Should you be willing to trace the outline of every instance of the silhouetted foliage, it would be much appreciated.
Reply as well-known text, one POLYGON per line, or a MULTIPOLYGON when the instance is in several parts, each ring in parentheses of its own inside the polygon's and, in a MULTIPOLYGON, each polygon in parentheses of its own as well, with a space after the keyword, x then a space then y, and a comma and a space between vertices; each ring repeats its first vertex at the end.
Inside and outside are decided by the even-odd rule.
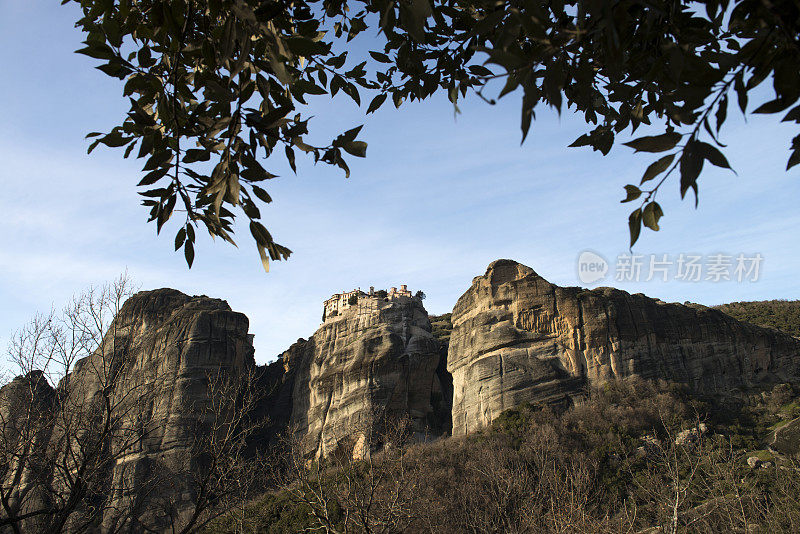
MULTIPOLYGON (((175 1, 65 0, 78 2, 84 14, 76 24, 87 35, 81 53, 100 60, 99 70, 124 82, 123 94, 131 106, 121 123, 106 133, 92 132, 90 151, 99 144, 121 148, 143 160, 142 199, 159 231, 178 208, 185 213, 175 239, 176 250, 182 247, 190 267, 194 258, 195 227, 202 225, 212 234, 232 243, 234 208, 245 214, 265 268, 270 260, 286 259, 292 251, 276 242, 260 221, 259 204, 273 200, 258 183, 276 177, 264 166, 283 155, 296 173, 296 150, 350 174, 343 154, 365 157, 367 144, 357 139, 360 125, 318 145, 310 141, 309 119, 301 112, 309 97, 343 93, 360 106, 362 93, 370 97, 366 112, 371 114, 389 100, 395 106, 445 92, 454 106, 470 92, 490 103, 515 91, 521 93, 521 128, 523 142, 539 107, 573 111, 585 120, 589 129, 569 146, 587 146, 606 155, 620 136, 632 136, 641 125, 652 126, 647 135, 623 143, 637 152, 662 154, 646 168, 639 184, 625 186, 626 202, 641 202, 629 217, 631 245, 638 239, 642 225, 657 231, 663 211, 655 199, 662 184, 675 175, 682 198, 691 189, 697 204, 698 180, 705 163, 730 170, 719 136, 734 98, 742 115, 747 113, 750 93, 766 80, 773 82, 774 98, 755 107, 750 113, 782 114, 784 121, 800 123, 800 8, 792 0, 706 0, 698 2, 663 0, 532 2, 482 0, 334 1, 299 0, 289 3, 255 0, 175 1), (365 31, 377 36, 366 49, 350 45, 353 38, 365 31)), ((787 169, 800 162, 800 134, 792 139, 787 169)))

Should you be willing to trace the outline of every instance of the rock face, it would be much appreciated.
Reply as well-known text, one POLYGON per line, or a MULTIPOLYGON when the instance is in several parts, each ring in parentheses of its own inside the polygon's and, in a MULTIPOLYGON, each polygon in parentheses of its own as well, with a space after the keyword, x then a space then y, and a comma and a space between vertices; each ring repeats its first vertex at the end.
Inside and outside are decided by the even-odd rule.
MULTIPOLYGON (((158 478, 163 480, 165 471, 171 473, 168 487, 161 487, 160 506, 149 507, 154 525, 163 520, 156 516, 174 510, 179 513, 190 508, 195 500, 191 448, 209 403, 208 381, 221 371, 237 370, 254 366, 253 348, 248 336, 249 321, 244 314, 233 312, 225 301, 204 297, 190 297, 171 288, 137 293, 124 304, 106 337, 114 336, 113 349, 118 353, 112 363, 120 367, 120 379, 143 393, 134 395, 140 405, 143 400, 147 405, 133 409, 128 416, 149 423, 146 438, 127 454, 120 456, 111 475, 115 485, 132 488, 131 495, 137 495, 139 481, 149 480, 157 469, 158 478)), ((68 385, 72 396, 79 395, 89 402, 103 386, 101 354, 95 354, 76 363, 68 385)), ((118 395, 130 395, 131 387, 121 387, 118 395)), ((103 518, 106 524, 114 518, 103 518)))
POLYGON ((774 430, 770 439, 769 448, 780 453, 788 455, 795 455, 800 454, 800 418, 795 418, 786 424, 774 430))
POLYGON ((71 373, 64 378, 54 391, 39 375, 18 378, 0 390, 0 410, 4 423, 24 415, 25 403, 18 401, 31 390, 30 384, 51 390, 37 396, 57 406, 58 415, 51 418, 36 435, 46 436, 42 447, 50 449, 48 463, 57 472, 38 485, 59 491, 58 470, 71 462, 86 464, 95 488, 104 488, 101 495, 94 497, 103 501, 99 509, 105 510, 100 517, 81 512, 75 514, 79 521, 92 520, 91 531, 107 531, 121 528, 133 532, 162 528, 170 514, 177 518, 190 509, 195 499, 196 484, 192 479, 194 456, 191 449, 208 413, 209 396, 209 378, 217 373, 254 366, 252 343, 248 335, 248 318, 231 310, 225 301, 203 297, 190 297, 170 288, 138 293, 127 300, 105 334, 100 348, 93 354, 76 362, 71 373), (91 458, 61 459, 58 451, 77 443, 74 436, 90 436, 103 419, 107 391, 108 405, 113 407, 112 428, 102 447, 90 450, 91 458), (120 510, 137 510, 133 518, 116 513, 117 504, 120 510))
POLYGON ((310 455, 324 456, 333 452, 347 440, 356 441, 379 420, 409 417, 413 431, 421 438, 427 435, 438 435, 446 430, 447 413, 441 411, 443 392, 436 370, 439 363, 438 343, 432 335, 427 313, 418 298, 400 297, 389 301, 367 297, 359 300, 358 304, 329 319, 307 340, 300 340, 281 356, 286 372, 284 383, 292 384, 291 427, 310 455))
MULTIPOLYGON (((2 461, 0 465, 0 480, 4 487, 4 495, 8 508, 17 512, 21 516, 36 512, 46 500, 47 494, 35 483, 43 477, 49 477, 51 467, 47 461, 48 448, 53 429, 52 421, 50 415, 56 402, 55 390, 49 385, 43 372, 39 371, 32 371, 23 376, 19 376, 0 389, 0 449, 2 461)), ((0 514, 0 518, 9 514, 5 513, 0 514)), ((6 531, 0 527, 0 532, 6 531)))
POLYGON ((505 409, 527 403, 568 403, 589 386, 614 378, 636 375, 646 378, 684 382, 701 393, 724 393, 733 389, 777 382, 797 382, 800 377, 800 340, 779 332, 739 322, 717 310, 668 303, 610 288, 586 289, 551 285, 529 268, 510 260, 498 260, 489 265, 485 275, 476 277, 465 294, 460 297, 452 313, 453 329, 450 340, 447 368, 453 376, 453 435, 465 434, 486 426, 505 409))

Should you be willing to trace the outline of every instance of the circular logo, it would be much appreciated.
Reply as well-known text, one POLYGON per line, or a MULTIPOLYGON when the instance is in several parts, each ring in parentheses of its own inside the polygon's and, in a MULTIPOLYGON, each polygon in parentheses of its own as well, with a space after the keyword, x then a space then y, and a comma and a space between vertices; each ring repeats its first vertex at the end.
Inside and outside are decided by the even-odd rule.
POLYGON ((609 269, 609 265, 605 258, 594 252, 590 251, 583 251, 579 256, 577 266, 578 279, 585 284, 591 284, 604 279, 609 269))

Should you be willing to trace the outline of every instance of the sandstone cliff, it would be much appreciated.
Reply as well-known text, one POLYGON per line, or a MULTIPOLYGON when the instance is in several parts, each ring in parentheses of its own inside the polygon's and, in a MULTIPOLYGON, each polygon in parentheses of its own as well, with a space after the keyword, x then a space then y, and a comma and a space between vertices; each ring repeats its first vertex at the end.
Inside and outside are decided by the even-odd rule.
POLYGON ((453 329, 450 340, 447 368, 453 375, 453 435, 464 434, 486 426, 504 410, 526 403, 568 403, 590 385, 614 378, 635 375, 684 382, 700 393, 717 393, 780 381, 797 382, 800 377, 800 340, 782 333, 740 322, 714 309, 663 303, 640 294, 633 295, 611 288, 588 289, 553 286, 528 267, 507 259, 492 262, 483 276, 476 277, 465 294, 460 297, 452 313, 453 329))
MULTIPOLYGON (((111 479, 114 487, 129 488, 120 498, 140 498, 141 483, 158 480, 158 504, 147 507, 153 524, 169 523, 168 513, 187 513, 195 503, 196 482, 193 478, 195 434, 208 416, 208 381, 222 371, 230 371, 254 366, 253 348, 248 338, 248 319, 244 314, 233 312, 225 301, 206 297, 190 297, 176 290, 162 289, 138 293, 126 301, 107 335, 115 337, 113 344, 105 343, 120 353, 111 361, 120 367, 120 383, 127 384, 116 391, 116 402, 122 402, 125 395, 146 403, 127 412, 126 417, 147 422, 147 435, 128 452, 111 450, 116 459, 111 479)), ((97 394, 106 381, 102 375, 114 369, 102 370, 104 355, 95 354, 77 363, 69 381, 70 396, 82 396, 86 402, 97 394)), ((126 441, 120 440, 119 447, 127 446, 126 441)))
POLYGON ((286 372, 283 382, 292 384, 291 425, 297 437, 302 439, 306 450, 318 456, 330 454, 345 440, 355 438, 377 420, 409 417, 414 431, 422 438, 426 435, 439 435, 445 430, 449 406, 442 406, 443 392, 436 370, 439 363, 438 343, 432 335, 427 313, 418 299, 402 297, 388 301, 367 297, 361 299, 358 304, 327 320, 308 340, 299 340, 281 356, 286 372))
POLYGON ((170 288, 138 293, 127 300, 103 337, 99 350, 75 363, 73 369, 53 390, 39 372, 18 378, 0 390, 0 411, 4 447, 15 446, 13 428, 20 428, 37 437, 36 448, 42 454, 24 453, 35 461, 17 472, 4 466, 3 475, 22 476, 20 488, 30 488, 36 495, 26 495, 20 510, 43 509, 69 494, 81 499, 78 508, 66 514, 69 503, 60 503, 50 512, 34 516, 27 526, 32 531, 48 531, 62 520, 68 525, 91 525, 90 531, 142 531, 186 524, 196 497, 196 451, 191 450, 209 417, 209 378, 221 372, 254 367, 253 350, 248 335, 248 318, 232 311, 225 301, 203 297, 190 297, 170 288), (46 406, 31 410, 27 398, 32 396, 46 406), (74 480, 64 473, 75 472, 74 480), (32 422, 30 413, 40 419, 32 422))

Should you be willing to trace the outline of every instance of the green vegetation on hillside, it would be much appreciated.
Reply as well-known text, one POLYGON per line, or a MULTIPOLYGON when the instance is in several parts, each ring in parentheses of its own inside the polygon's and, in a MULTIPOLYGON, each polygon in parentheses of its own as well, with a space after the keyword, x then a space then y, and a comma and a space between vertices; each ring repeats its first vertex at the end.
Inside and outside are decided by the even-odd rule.
POLYGON ((800 525, 800 465, 796 460, 764 449, 769 429, 792 415, 797 394, 785 384, 754 398, 750 405, 722 405, 708 399, 694 398, 681 386, 629 378, 590 392, 586 401, 558 414, 546 406, 528 405, 504 412, 487 430, 464 438, 447 438, 425 444, 412 444, 395 438, 380 440, 392 445, 359 461, 347 454, 331 457, 322 465, 285 453, 280 462, 284 483, 243 509, 220 519, 213 527, 214 532, 531 532, 611 533, 644 531, 655 527, 660 532, 797 532, 800 525), (759 465, 747 465, 753 455, 766 463, 759 465))
POLYGON ((446 353, 446 348, 449 343, 450 335, 452 330, 451 313, 447 313, 442 315, 429 315, 429 319, 431 323, 431 329, 432 333, 439 341, 445 345, 445 355, 446 353))
POLYGON ((800 300, 772 300, 768 301, 734 302, 713 307, 739 320, 747 322, 760 326, 772 328, 783 331, 800 338, 800 300))

